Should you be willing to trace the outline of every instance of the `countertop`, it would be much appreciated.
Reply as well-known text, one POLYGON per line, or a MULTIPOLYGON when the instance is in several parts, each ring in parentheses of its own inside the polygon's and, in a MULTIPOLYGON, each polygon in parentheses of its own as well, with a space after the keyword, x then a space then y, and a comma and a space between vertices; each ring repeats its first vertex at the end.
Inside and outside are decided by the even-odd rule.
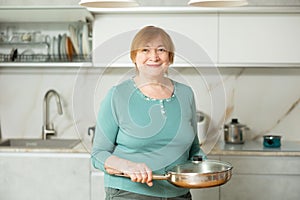
POLYGON ((222 155, 243 156, 300 156, 300 141, 281 141, 281 147, 277 148, 268 148, 264 147, 261 141, 247 141, 243 144, 226 144, 225 142, 221 141, 221 142, 217 143, 213 149, 209 154, 212 155, 222 155))
POLYGON ((0 147, 0 153, 38 153, 79 153, 90 154, 89 151, 89 149, 84 145, 81 142, 73 148, 22 148, 4 147, 0 147))
MULTIPOLYGON (((247 141, 243 144, 225 144, 224 141, 219 141, 215 146, 209 154, 210 155, 236 156, 300 156, 300 141, 281 141, 281 148, 267 148, 263 147, 262 141, 247 141)), ((82 142, 72 148, 20 148, 4 147, 0 147, 0 153, 4 152, 9 153, 27 153, 25 152, 32 153, 75 153, 90 154, 90 148, 85 146, 82 142)))

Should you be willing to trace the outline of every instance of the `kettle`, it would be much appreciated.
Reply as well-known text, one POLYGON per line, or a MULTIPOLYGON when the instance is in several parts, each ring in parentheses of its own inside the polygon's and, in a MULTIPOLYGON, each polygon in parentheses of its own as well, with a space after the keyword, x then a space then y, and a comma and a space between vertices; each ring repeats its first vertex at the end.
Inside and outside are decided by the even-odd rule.
POLYGON ((208 119, 207 115, 202 112, 198 111, 197 112, 197 133, 200 145, 201 145, 206 141, 208 125, 208 119))
POLYGON ((240 124, 236 118, 233 118, 229 124, 225 124, 224 127, 224 137, 225 143, 230 144, 243 144, 245 141, 245 136, 246 130, 250 130, 249 129, 246 125, 240 124))
POLYGON ((88 135, 92 137, 91 141, 93 144, 94 139, 96 126, 90 126, 92 127, 88 127, 88 135))

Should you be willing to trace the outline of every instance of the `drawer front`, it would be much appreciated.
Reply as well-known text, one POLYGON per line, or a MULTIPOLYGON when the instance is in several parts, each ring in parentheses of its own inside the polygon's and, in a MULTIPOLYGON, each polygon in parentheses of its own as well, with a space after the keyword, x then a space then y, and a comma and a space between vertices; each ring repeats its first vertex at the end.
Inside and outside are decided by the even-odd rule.
POLYGON ((256 156, 221 156, 221 160, 229 162, 233 165, 233 173, 236 174, 271 174, 292 175, 300 175, 300 159, 297 157, 270 157, 264 156, 260 157, 256 156))
POLYGON ((232 179, 224 185, 220 187, 220 200, 298 200, 300 196, 299 183, 300 185, 300 175, 292 175, 294 176, 288 175, 233 175, 232 179))

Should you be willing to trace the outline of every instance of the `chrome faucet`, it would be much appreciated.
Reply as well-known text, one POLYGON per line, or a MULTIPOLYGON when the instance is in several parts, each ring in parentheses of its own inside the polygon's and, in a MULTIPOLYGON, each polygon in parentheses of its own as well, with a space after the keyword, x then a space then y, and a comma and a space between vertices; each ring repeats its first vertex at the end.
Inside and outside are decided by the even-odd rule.
POLYGON ((0 142, 2 139, 2 135, 1 124, 1 120, 0 122, 0 142))
POLYGON ((42 139, 46 140, 46 139, 50 138, 47 136, 52 135, 56 135, 56 132, 52 123, 48 122, 50 121, 49 116, 49 102, 52 96, 54 95, 56 99, 57 106, 58 112, 61 116, 62 114, 62 105, 61 103, 59 94, 54 90, 51 90, 47 91, 44 97, 43 104, 43 122, 42 135, 42 139))

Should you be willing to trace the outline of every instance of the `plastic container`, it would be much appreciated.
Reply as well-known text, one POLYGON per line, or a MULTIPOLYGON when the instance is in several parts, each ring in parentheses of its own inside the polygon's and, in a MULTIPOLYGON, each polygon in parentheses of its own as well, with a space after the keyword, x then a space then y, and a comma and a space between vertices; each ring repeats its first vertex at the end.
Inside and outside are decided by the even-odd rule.
POLYGON ((264 138, 263 141, 263 146, 269 148, 279 148, 281 145, 281 136, 277 135, 266 135, 262 137, 264 138))

